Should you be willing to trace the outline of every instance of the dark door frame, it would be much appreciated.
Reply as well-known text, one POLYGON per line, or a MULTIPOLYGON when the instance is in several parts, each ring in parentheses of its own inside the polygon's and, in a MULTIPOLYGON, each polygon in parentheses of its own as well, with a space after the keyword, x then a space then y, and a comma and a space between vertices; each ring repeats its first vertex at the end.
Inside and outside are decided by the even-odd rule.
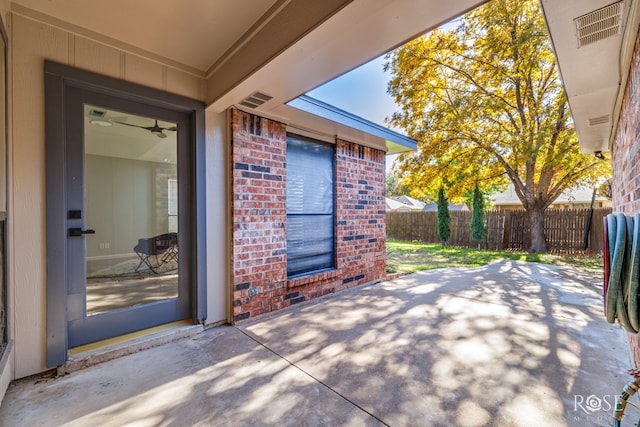
POLYGON ((186 166, 189 170, 189 177, 185 187, 185 203, 190 204, 192 213, 185 223, 189 225, 189 250, 192 255, 188 273, 191 278, 191 317, 195 323, 204 323, 206 316, 206 280, 205 139, 204 106, 201 102, 188 98, 45 60, 46 174, 47 239, 47 367, 54 367, 66 363, 68 350, 67 293, 67 218, 65 194, 65 152, 58 147, 64 147, 67 132, 65 102, 68 89, 72 87, 83 89, 122 99, 188 114, 193 128, 190 153, 186 166))
MULTIPOLYGON (((76 212, 73 218, 67 216, 67 229, 97 227, 87 219, 86 193, 88 189, 85 180, 88 171, 85 164, 85 106, 90 105, 117 111, 123 114, 141 114, 151 120, 158 119, 176 124, 177 143, 176 147, 179 195, 178 237, 178 248, 188 248, 193 234, 190 191, 191 173, 191 127, 190 114, 158 107, 145 103, 135 102, 99 92, 68 86, 65 93, 66 128, 64 146, 60 146, 57 151, 65 151, 65 163, 51 166, 64 168, 65 174, 64 188, 67 213, 76 212)), ((179 270, 178 285, 178 297, 119 309, 88 316, 86 312, 86 243, 84 235, 73 237, 68 236, 66 247, 67 277, 67 345, 73 347, 180 320, 191 318, 190 289, 192 274, 191 263, 192 251, 188 249, 178 259, 179 270)))

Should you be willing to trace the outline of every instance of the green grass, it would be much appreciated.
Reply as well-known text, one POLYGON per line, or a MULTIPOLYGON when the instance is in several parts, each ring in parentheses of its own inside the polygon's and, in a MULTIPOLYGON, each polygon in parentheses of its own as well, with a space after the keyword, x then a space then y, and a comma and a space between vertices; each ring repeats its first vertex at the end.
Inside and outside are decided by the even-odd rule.
POLYGON ((532 254, 521 252, 482 250, 433 244, 399 241, 387 241, 387 272, 402 272, 411 273, 423 270, 454 267, 477 267, 485 265, 491 262, 504 259, 525 261, 559 265, 569 265, 581 268, 592 269, 602 269, 602 256, 597 254, 571 255, 541 254, 532 254))

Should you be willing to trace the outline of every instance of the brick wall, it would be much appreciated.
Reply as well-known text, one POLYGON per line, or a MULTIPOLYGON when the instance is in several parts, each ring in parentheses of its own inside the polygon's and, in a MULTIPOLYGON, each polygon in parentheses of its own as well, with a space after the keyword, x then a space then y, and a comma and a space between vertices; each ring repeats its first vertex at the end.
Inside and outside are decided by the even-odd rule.
MULTIPOLYGON (((620 212, 630 215, 640 212, 640 37, 636 42, 634 53, 630 69, 629 79, 623 101, 612 153, 613 179, 612 184, 612 196, 614 212, 620 212)), ((640 347, 637 335, 629 334, 631 350, 632 350, 636 366, 640 368, 640 347)))
POLYGON ((385 221, 385 185, 384 152, 345 141, 338 140, 336 146, 336 245, 337 267, 342 273, 341 278, 345 285, 353 281, 360 283, 384 277, 386 268, 385 238, 386 234, 385 221))
POLYGON ((336 233, 336 269, 287 280, 286 263, 286 125, 234 109, 232 114, 233 212, 233 285, 234 321, 239 321, 354 286, 379 280, 385 276, 386 264, 385 257, 384 152, 337 139, 335 163, 336 179, 335 227, 336 233))

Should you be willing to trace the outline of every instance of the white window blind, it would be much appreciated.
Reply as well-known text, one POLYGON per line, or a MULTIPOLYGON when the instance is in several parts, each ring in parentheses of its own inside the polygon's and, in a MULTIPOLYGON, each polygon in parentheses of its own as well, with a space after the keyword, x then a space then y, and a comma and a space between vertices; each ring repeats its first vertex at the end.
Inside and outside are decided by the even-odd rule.
POLYGON ((288 276, 293 276, 334 267, 334 149, 331 145, 289 135, 287 142, 287 266, 288 276))

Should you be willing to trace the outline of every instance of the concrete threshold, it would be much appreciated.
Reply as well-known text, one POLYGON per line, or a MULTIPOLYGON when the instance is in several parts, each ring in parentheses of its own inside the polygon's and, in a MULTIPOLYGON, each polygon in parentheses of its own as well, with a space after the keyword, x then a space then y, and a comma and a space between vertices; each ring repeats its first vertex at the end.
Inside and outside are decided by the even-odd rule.
POLYGON ((62 376, 98 364, 185 338, 193 337, 203 332, 203 325, 194 325, 190 322, 182 321, 156 327, 109 339, 74 348, 68 350, 68 361, 57 368, 57 375, 62 376))

